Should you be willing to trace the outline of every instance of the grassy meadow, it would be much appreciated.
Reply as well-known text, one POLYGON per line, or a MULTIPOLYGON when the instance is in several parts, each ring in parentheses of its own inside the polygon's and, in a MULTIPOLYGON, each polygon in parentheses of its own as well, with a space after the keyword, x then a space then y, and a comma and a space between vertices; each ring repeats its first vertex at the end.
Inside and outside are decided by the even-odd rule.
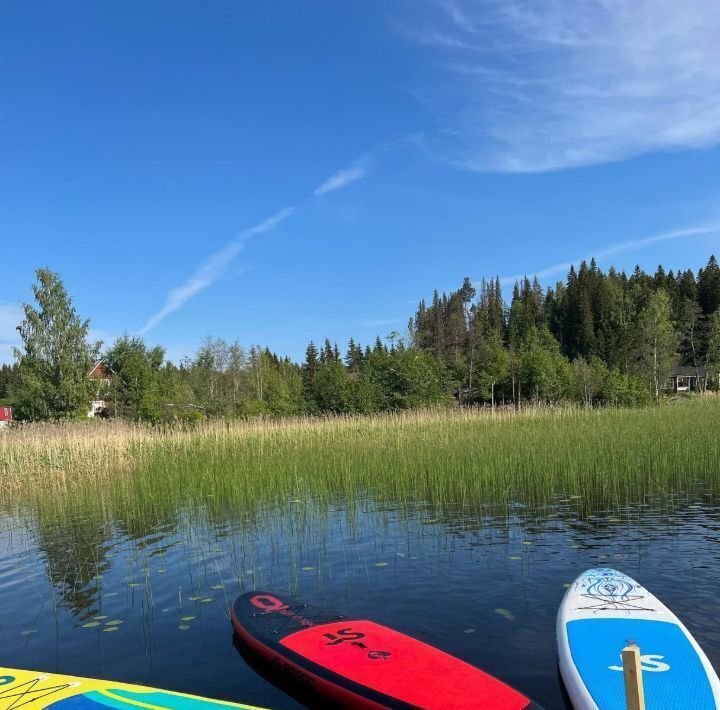
POLYGON ((0 433, 0 498, 10 501, 95 497, 105 491, 120 505, 169 511, 186 501, 221 507, 290 506, 300 501, 324 505, 367 498, 392 504, 458 506, 517 503, 535 507, 566 498, 587 509, 614 508, 651 501, 671 504, 678 495, 718 495, 720 487, 720 398, 708 397, 641 409, 542 408, 519 413, 481 410, 433 410, 381 416, 283 420, 214 421, 192 428, 155 428, 118 422, 21 426, 0 433))

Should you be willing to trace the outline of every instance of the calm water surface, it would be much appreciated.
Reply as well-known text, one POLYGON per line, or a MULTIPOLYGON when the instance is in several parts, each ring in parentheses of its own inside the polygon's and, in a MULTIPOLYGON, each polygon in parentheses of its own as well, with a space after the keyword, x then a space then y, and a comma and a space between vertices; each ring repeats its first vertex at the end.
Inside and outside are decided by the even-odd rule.
POLYGON ((254 671, 234 647, 228 609, 236 594, 253 589, 297 592, 344 613, 374 619, 437 646, 505 680, 550 709, 564 707, 556 669, 554 628, 556 611, 568 583, 589 566, 613 566, 631 575, 660 596, 681 618, 702 645, 716 668, 720 667, 720 617, 716 591, 720 585, 720 507, 705 499, 685 501, 668 514, 646 505, 618 512, 577 511, 577 501, 561 501, 542 510, 528 511, 518 504, 498 515, 482 508, 437 511, 430 506, 398 507, 366 501, 322 507, 298 499, 277 510, 226 511, 196 506, 154 523, 123 519, 104 508, 59 514, 33 507, 6 510, 0 518, 0 630, 3 665, 132 682, 275 708, 300 707, 301 702, 254 671))

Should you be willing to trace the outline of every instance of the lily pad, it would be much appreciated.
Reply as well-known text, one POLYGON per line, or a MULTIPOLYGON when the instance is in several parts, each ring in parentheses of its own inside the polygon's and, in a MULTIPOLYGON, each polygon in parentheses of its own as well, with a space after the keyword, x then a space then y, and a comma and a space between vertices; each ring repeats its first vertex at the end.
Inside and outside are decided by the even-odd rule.
POLYGON ((497 608, 493 611, 509 621, 515 621, 515 616, 510 610, 502 608, 497 608))

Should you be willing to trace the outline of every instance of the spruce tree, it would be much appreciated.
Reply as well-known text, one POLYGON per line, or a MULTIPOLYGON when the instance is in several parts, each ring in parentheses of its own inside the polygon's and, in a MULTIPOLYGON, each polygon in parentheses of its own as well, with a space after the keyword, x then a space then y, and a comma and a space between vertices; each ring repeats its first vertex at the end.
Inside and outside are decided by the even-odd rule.
POLYGON ((345 361, 346 365, 348 369, 353 370, 356 364, 355 358, 356 354, 356 345, 353 337, 351 337, 348 343, 348 347, 346 352, 345 361))
POLYGON ((706 267, 700 270, 698 280, 698 296, 701 308, 706 316, 710 315, 720 308, 720 268, 714 255, 713 254, 710 258, 706 267))
POLYGON ((306 354, 305 361, 302 367, 302 374, 303 382, 308 385, 311 384, 318 366, 318 352, 316 347, 311 340, 306 349, 306 354))
POLYGON ((330 363, 335 361, 334 351, 330 341, 327 337, 325 340, 324 347, 322 353, 321 362, 326 363, 330 363))

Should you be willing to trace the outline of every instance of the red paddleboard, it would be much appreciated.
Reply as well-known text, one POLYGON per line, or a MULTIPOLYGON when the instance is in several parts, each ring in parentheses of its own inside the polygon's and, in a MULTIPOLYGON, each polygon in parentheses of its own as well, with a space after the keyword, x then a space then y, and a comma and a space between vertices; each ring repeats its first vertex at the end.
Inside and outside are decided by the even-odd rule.
POLYGON ((368 620, 349 619, 291 597, 263 592, 242 594, 235 602, 232 611, 232 621, 239 640, 283 674, 314 692, 345 707, 360 708, 401 708, 511 710, 542 710, 539 706, 504 683, 463 661, 409 636, 368 620))

